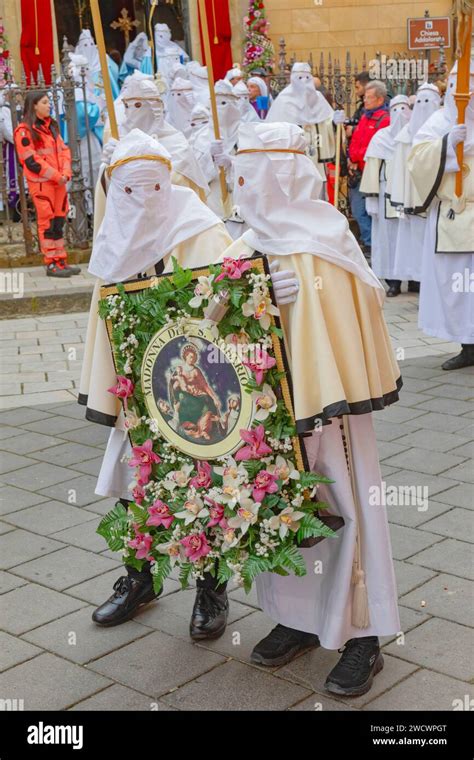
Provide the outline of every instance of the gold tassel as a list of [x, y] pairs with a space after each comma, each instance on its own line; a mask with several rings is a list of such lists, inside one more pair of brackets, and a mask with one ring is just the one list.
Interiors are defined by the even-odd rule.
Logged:
[[369, 610], [368, 605], [368, 597], [367, 588], [365, 582], [365, 574], [363, 570], [356, 570], [356, 583], [354, 587], [352, 611], [352, 624], [356, 627], [361, 629], [368, 628], [370, 624]]
[[356, 515], [356, 543], [352, 571], [351, 582], [353, 586], [352, 615], [351, 618], [354, 626], [361, 629], [368, 628], [370, 624], [370, 620], [368, 602], [368, 594], [365, 579], [365, 573], [362, 567], [362, 556], [360, 531], [361, 519], [361, 511], [356, 484], [354, 477], [354, 469], [349, 427], [347, 416], [343, 415], [343, 433], [345, 444], [346, 459], [347, 463]]
[[212, 10], [213, 16], [214, 34], [213, 43], [215, 44], [219, 44], [219, 40], [217, 34], [216, 18], [215, 11], [214, 0], [212, 0]]

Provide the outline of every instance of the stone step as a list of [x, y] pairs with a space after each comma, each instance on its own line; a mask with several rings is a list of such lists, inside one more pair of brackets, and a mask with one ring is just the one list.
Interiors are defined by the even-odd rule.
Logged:
[[64, 279], [48, 277], [43, 267], [25, 267], [0, 271], [0, 319], [5, 319], [22, 316], [87, 311], [89, 307], [95, 278], [87, 273], [87, 265], [84, 265], [80, 274]]

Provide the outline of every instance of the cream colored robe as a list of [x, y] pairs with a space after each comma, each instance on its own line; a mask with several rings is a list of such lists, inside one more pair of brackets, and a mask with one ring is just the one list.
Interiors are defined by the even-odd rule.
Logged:
[[[296, 301], [280, 308], [293, 384], [296, 417], [299, 430], [311, 434], [304, 439], [310, 469], [333, 479], [335, 483], [318, 488], [319, 498], [330, 505], [330, 511], [343, 517], [345, 524], [335, 538], [328, 538], [313, 547], [301, 550], [306, 562], [307, 574], [301, 577], [263, 573], [256, 578], [258, 599], [263, 611], [276, 623], [318, 635], [322, 646], [329, 649], [340, 648], [349, 639], [355, 637], [392, 635], [400, 631], [395, 578], [386, 510], [380, 496], [383, 492], [374, 428], [370, 411], [398, 399], [399, 374], [376, 290], [342, 268], [309, 254], [268, 257], [280, 261], [280, 269], [294, 270], [301, 285]], [[353, 586], [351, 581], [357, 531], [360, 537], [367, 590], [370, 622], [367, 628], [357, 628], [352, 623]], [[347, 466], [339, 414], [347, 414], [353, 456], [354, 480], [361, 510], [357, 509]], [[238, 239], [223, 255], [230, 256], [251, 256], [254, 250]], [[326, 424], [312, 433], [315, 410], [324, 410]], [[319, 276], [324, 286], [318, 290], [313, 286]]]
[[458, 166], [454, 152], [448, 143], [448, 135], [423, 142], [414, 146], [408, 159], [408, 167], [415, 187], [417, 204], [428, 211], [427, 226], [423, 249], [419, 314], [419, 326], [427, 335], [464, 344], [474, 344], [474, 294], [472, 290], [472, 280], [474, 269], [474, 152], [463, 156], [463, 193], [459, 201], [455, 196], [455, 177]]

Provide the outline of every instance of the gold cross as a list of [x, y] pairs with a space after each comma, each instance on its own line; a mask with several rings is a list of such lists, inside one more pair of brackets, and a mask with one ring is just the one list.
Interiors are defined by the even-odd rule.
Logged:
[[129, 17], [127, 8], [122, 8], [120, 15], [117, 20], [113, 21], [110, 25], [114, 30], [119, 29], [124, 34], [125, 40], [125, 46], [127, 47], [129, 43], [129, 39], [130, 33], [134, 27], [140, 26], [140, 22], [136, 20], [133, 20]]

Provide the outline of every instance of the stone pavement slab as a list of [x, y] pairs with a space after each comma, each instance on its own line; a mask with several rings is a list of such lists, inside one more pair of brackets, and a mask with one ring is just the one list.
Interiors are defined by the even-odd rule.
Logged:
[[227, 709], [304, 710], [455, 709], [453, 700], [472, 695], [472, 651], [471, 646], [473, 555], [468, 523], [473, 508], [472, 445], [474, 438], [474, 370], [445, 373], [439, 367], [458, 347], [423, 335], [417, 328], [417, 297], [404, 295], [384, 305], [391, 337], [406, 353], [400, 365], [404, 381], [399, 403], [373, 416], [387, 486], [427, 488], [427, 507], [401, 499], [399, 506], [388, 506], [400, 603], [401, 632], [380, 638], [386, 663], [369, 693], [356, 700], [337, 698], [324, 692], [324, 680], [340, 654], [319, 648], [299, 656], [285, 668], [267, 669], [250, 664], [251, 649], [275, 625], [259, 608], [255, 589], [247, 596], [241, 587], [229, 586], [230, 620], [226, 633], [218, 640], [192, 644], [187, 633], [195, 591], [181, 591], [175, 574], [166, 581], [163, 595], [124, 626], [105, 630], [92, 624], [91, 610], [111, 595], [113, 584], [123, 572], [119, 554], [111, 553], [95, 531], [102, 516], [114, 506], [116, 499], [97, 496], [94, 491], [109, 429], [88, 422], [76, 400], [87, 314], [66, 314], [4, 321], [0, 338], [1, 378], [0, 431], [0, 556], [6, 557], [4, 570], [0, 570], [0, 646], [3, 656], [0, 691], [8, 690], [13, 698], [30, 681], [29, 704], [45, 709], [96, 710], [154, 710]]

